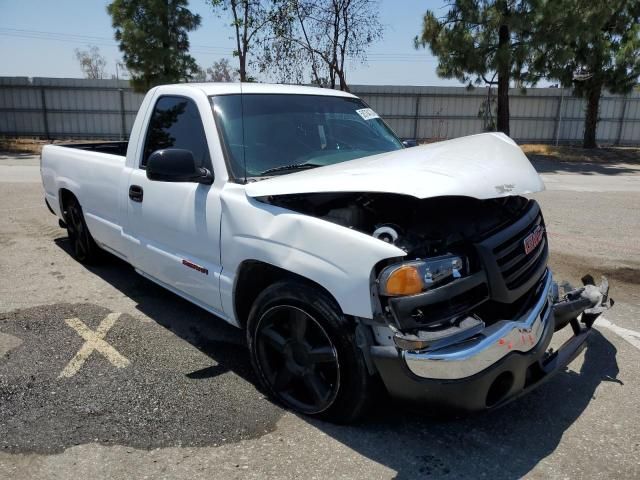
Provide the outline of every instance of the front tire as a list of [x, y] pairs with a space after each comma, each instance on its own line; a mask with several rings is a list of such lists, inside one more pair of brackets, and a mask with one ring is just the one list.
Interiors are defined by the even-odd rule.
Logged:
[[276, 400], [291, 410], [311, 416], [339, 423], [351, 422], [362, 416], [370, 402], [373, 379], [367, 369], [364, 358], [356, 343], [353, 325], [348, 322], [333, 299], [318, 287], [299, 281], [283, 281], [270, 286], [261, 293], [253, 304], [247, 326], [247, 337], [253, 366], [264, 389]]

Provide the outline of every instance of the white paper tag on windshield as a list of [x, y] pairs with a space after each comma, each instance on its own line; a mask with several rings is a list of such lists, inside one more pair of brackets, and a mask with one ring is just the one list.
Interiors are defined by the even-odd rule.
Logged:
[[379, 115], [374, 111], [370, 108], [362, 108], [364, 109], [360, 109], [356, 110], [356, 114], [357, 113], [365, 120], [369, 120], [377, 118], [379, 118]]

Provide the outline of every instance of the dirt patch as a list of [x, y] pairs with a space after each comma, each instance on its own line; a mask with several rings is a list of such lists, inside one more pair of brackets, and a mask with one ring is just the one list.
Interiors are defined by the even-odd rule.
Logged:
[[554, 159], [559, 161], [568, 162], [605, 164], [615, 164], [624, 163], [636, 165], [640, 165], [640, 148], [630, 147], [605, 147], [593, 149], [586, 149], [576, 146], [557, 146], [542, 144], [525, 144], [520, 146], [526, 155], [533, 159], [537, 157], [549, 160]]
[[550, 260], [550, 266], [553, 271], [555, 279], [559, 281], [568, 281], [576, 287], [582, 285], [580, 278], [586, 274], [591, 274], [598, 283], [601, 276], [605, 276], [609, 281], [612, 298], [630, 303], [640, 303], [640, 292], [638, 286], [640, 282], [640, 265], [630, 261], [627, 266], [615, 266], [603, 264], [599, 260], [591, 258], [564, 254], [551, 253]]
[[640, 269], [623, 267], [621, 267], [611, 270], [605, 270], [604, 274], [608, 275], [612, 278], [622, 282], [629, 283], [637, 285], [640, 284]]
[[68, 139], [48, 140], [37, 138], [12, 138], [0, 137], [0, 151], [2, 152], [14, 154], [30, 154], [37, 155], [41, 154], [42, 149], [45, 145], [54, 144], [77, 143], [87, 143], [97, 141], [105, 141], [98, 139], [89, 140], [85, 139], [81, 140]]
[[11, 153], [17, 153], [40, 154], [43, 146], [52, 142], [44, 140], [31, 138], [0, 138], [0, 151]]

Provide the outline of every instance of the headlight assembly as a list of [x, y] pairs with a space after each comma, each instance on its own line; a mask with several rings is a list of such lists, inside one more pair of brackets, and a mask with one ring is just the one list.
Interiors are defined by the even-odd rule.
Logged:
[[394, 296], [411, 295], [446, 284], [467, 274], [467, 262], [465, 258], [450, 254], [434, 257], [423, 260], [417, 260], [388, 266], [381, 273], [379, 279], [380, 294], [386, 296]]

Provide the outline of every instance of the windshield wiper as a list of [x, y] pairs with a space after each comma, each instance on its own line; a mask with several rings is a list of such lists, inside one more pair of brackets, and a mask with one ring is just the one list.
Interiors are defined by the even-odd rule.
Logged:
[[287, 165], [283, 165], [276, 167], [268, 169], [260, 173], [260, 177], [271, 173], [294, 170], [302, 170], [311, 168], [315, 168], [321, 166], [315, 164], [304, 162], [306, 163], [293, 164]]

